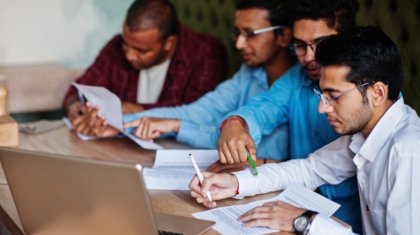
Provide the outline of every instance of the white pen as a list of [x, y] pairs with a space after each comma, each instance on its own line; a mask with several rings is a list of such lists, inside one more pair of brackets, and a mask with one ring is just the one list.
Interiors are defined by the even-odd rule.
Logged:
[[[203, 183], [204, 179], [204, 177], [201, 172], [192, 154], [190, 152], [189, 156], [195, 170], [200, 183], [201, 184]], [[212, 201], [212, 199], [209, 191], [206, 192], [207, 198], [210, 200], [208, 201]]]

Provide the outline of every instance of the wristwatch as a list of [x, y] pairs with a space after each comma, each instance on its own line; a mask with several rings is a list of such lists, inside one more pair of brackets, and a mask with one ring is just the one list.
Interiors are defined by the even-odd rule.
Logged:
[[293, 227], [297, 235], [306, 235], [308, 232], [314, 215], [318, 214], [317, 212], [309, 210], [306, 210], [302, 215], [295, 218], [293, 222]]

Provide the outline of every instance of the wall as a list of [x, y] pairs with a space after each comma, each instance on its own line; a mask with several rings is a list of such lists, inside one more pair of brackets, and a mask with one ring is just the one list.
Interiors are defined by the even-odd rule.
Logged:
[[121, 27], [126, 11], [132, 0], [39, 0], [35, 1], [21, 0], [0, 0], [0, 65], [33, 64], [56, 62], [76, 67], [86, 67], [92, 62], [101, 47], [116, 33], [121, 31]]

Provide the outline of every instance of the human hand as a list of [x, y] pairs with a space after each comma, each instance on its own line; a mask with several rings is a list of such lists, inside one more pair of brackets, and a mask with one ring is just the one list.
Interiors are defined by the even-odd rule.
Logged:
[[77, 118], [82, 117], [87, 111], [87, 106], [76, 100], [67, 107], [67, 115], [70, 121], [72, 122]]
[[256, 159], [256, 150], [254, 142], [247, 130], [240, 121], [234, 119], [226, 123], [222, 128], [218, 142], [218, 150], [219, 154], [220, 162], [224, 164], [231, 164], [245, 162], [247, 161], [248, 152], [255, 161]]
[[[229, 173], [243, 170], [249, 167], [249, 163], [247, 162], [238, 163], [232, 164], [224, 164], [219, 161], [218, 161], [214, 163], [207, 168], [206, 171], [217, 173]], [[257, 158], [256, 162], [255, 160], [255, 165], [258, 166], [262, 165], [264, 162], [264, 160], [262, 159]]]
[[239, 217], [239, 221], [243, 222], [245, 227], [267, 227], [272, 229], [284, 231], [289, 232], [294, 232], [293, 223], [294, 219], [304, 213], [307, 209], [298, 208], [286, 203], [282, 201], [272, 202], [266, 203], [247, 212]]
[[[218, 174], [206, 172], [203, 172], [204, 180], [201, 185], [197, 176], [196, 176], [190, 181], [189, 187], [191, 190], [191, 196], [195, 198], [197, 202], [202, 204], [207, 207], [212, 208], [216, 206], [216, 200], [219, 200], [235, 196], [239, 186], [239, 184], [236, 176], [234, 175], [224, 173]], [[210, 192], [212, 198], [212, 202], [208, 200], [206, 193]]]
[[143, 118], [124, 124], [124, 128], [133, 127], [137, 127], [134, 132], [134, 135], [144, 140], [151, 140], [158, 137], [163, 133], [178, 132], [180, 125], [181, 121], [177, 119], [151, 118], [153, 117], [143, 117]]
[[85, 135], [95, 135], [95, 134], [92, 129], [96, 128], [99, 124], [99, 118], [97, 117], [99, 109], [98, 107], [94, 107], [89, 103], [88, 103], [84, 106], [86, 106], [86, 110], [83, 115], [80, 116], [75, 118], [72, 122], [73, 130], [78, 133]]
[[129, 102], [125, 101], [126, 102], [122, 102], [122, 113], [125, 114], [135, 113], [142, 112], [145, 110], [143, 106], [139, 104], [133, 102]]
[[119, 130], [107, 124], [107, 123], [103, 117], [101, 118], [99, 118], [97, 123], [96, 124], [92, 129], [93, 132], [95, 136], [100, 137], [112, 137], [117, 136], [120, 132]]

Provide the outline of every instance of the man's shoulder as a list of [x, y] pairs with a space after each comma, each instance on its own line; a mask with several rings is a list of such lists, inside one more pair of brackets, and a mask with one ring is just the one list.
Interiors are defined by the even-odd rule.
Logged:
[[123, 41], [122, 36], [121, 34], [117, 34], [115, 35], [105, 44], [104, 49], [107, 48], [121, 48], [122, 43]]
[[100, 53], [100, 56], [110, 56], [114, 57], [114, 60], [118, 59], [118, 57], [124, 56], [122, 49], [122, 44], [123, 40], [121, 34], [116, 34], [118, 35], [113, 36], [105, 45], [102, 49]]
[[235, 80], [239, 83], [243, 83], [248, 81], [253, 82], [258, 82], [259, 80], [263, 81], [267, 84], [267, 78], [266, 80], [267, 74], [263, 67], [259, 66], [255, 67], [251, 67], [244, 63], [243, 63], [235, 73], [231, 79], [228, 80]]
[[400, 120], [393, 135], [394, 140], [396, 143], [405, 144], [416, 143], [420, 144], [420, 119], [415, 110], [414, 110], [410, 107], [408, 105], [404, 105], [404, 108], [405, 114], [402, 120]]
[[281, 87], [285, 87], [285, 86], [290, 88], [297, 89], [306, 85], [309, 79], [306, 73], [300, 65], [300, 64], [297, 63], [291, 67], [277, 80], [273, 83], [272, 88], [272, 89], [276, 89]]

